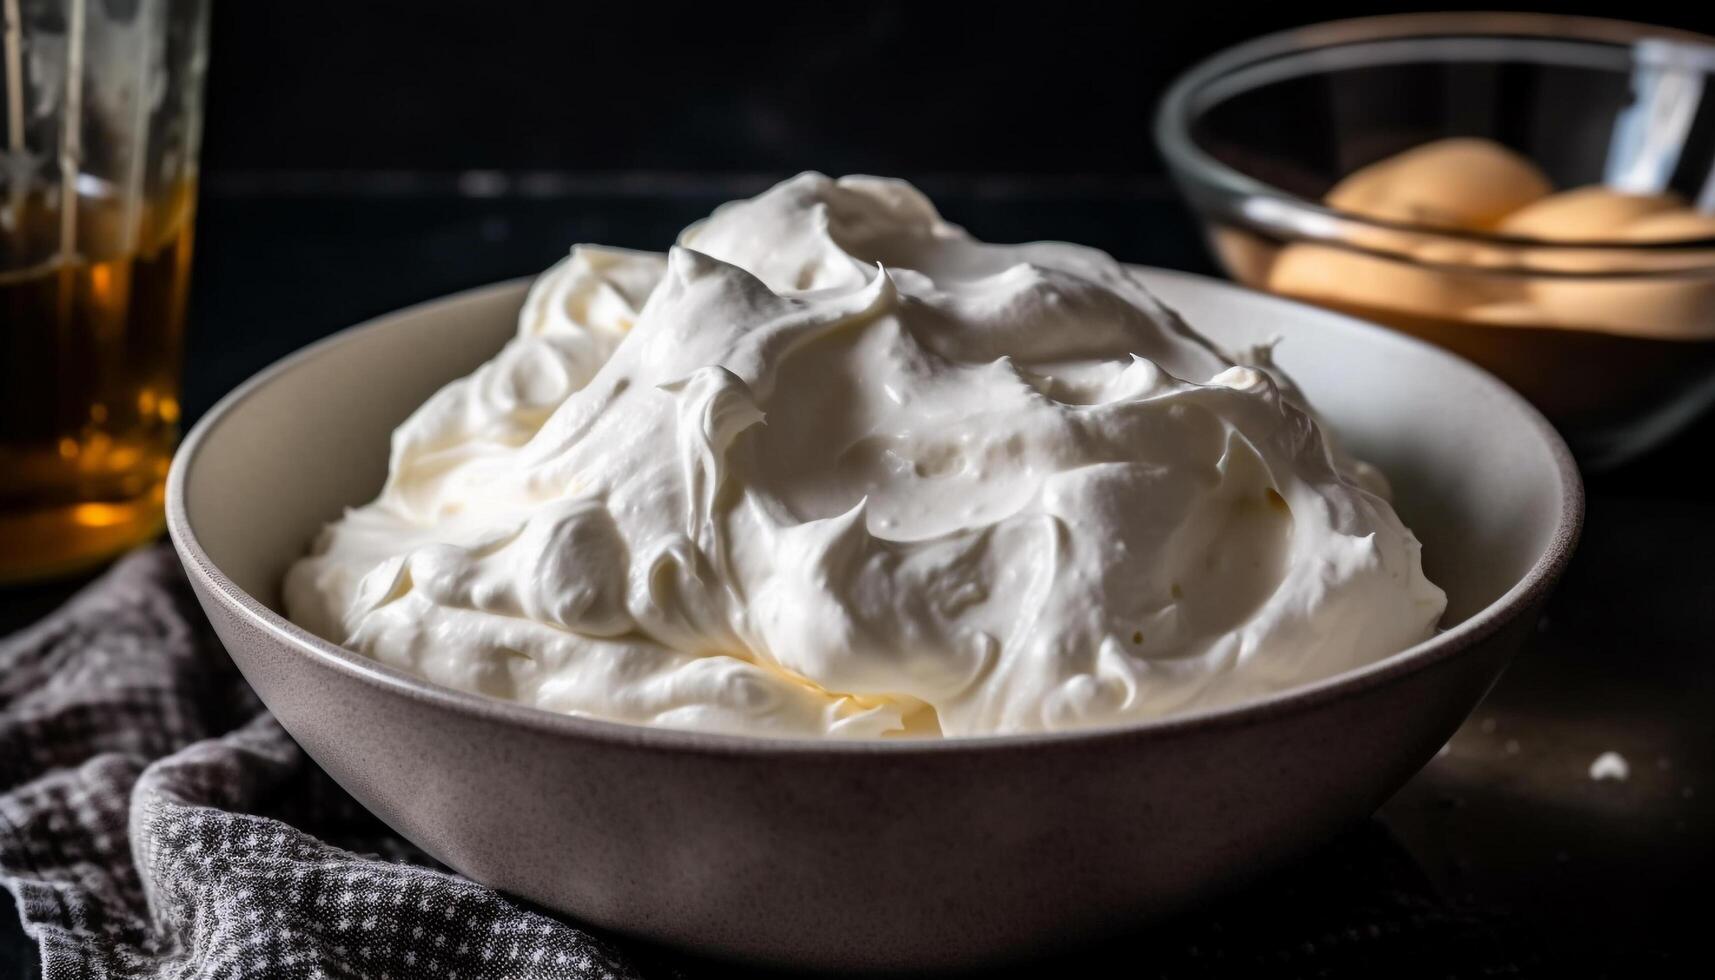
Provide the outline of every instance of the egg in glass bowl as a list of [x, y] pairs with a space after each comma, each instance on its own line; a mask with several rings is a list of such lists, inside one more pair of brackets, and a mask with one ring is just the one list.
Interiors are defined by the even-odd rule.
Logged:
[[1685, 32], [1609, 20], [1528, 14], [1411, 14], [1342, 21], [1267, 36], [1216, 55], [1183, 75], [1164, 98], [1155, 128], [1158, 145], [1227, 273], [1246, 285], [1363, 317], [1437, 343], [1481, 365], [1522, 393], [1556, 424], [1589, 470], [1617, 465], [1667, 440], [1715, 401], [1715, 108], [1702, 93], [1715, 68], [1715, 41]]

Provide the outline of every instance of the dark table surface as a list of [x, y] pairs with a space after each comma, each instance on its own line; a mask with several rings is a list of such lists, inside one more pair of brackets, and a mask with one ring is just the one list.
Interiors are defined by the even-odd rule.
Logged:
[[[1588, 520], [1582, 546], [1535, 639], [1442, 754], [1387, 804], [1364, 834], [1384, 840], [1388, 861], [1402, 857], [1438, 897], [1521, 943], [1516, 971], [1650, 977], [1698, 972], [1712, 960], [1704, 946], [1715, 867], [1715, 620], [1715, 485], [1702, 478], [1715, 438], [1715, 419], [1706, 419], [1667, 446], [1617, 472], [1590, 477]], [[475, 174], [456, 177], [394, 175], [352, 180], [309, 176], [230, 178], [204, 187], [185, 393], [191, 419], [248, 375], [310, 340], [378, 313], [466, 287], [540, 271], [579, 241], [657, 249], [718, 202], [766, 187], [766, 179], [665, 177], [600, 180], [556, 176]], [[1192, 223], [1166, 187], [1154, 181], [925, 181], [948, 217], [988, 240], [1065, 239], [1095, 245], [1129, 261], [1212, 273]], [[78, 582], [0, 591], [0, 635], [50, 611]], [[9, 910], [0, 907], [0, 976], [35, 973], [34, 951]], [[1300, 875], [1337, 891], [1351, 849], [1309, 859]], [[1619, 752], [1631, 765], [1625, 781], [1595, 781], [1588, 770], [1607, 751]], [[1491, 969], [1451, 954], [1442, 971], [1458, 976]]]

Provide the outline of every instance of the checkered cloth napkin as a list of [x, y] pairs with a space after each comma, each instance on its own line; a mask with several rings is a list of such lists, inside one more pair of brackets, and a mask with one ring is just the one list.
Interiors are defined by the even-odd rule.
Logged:
[[[26, 930], [38, 943], [45, 978], [383, 978], [618, 977], [750, 975], [620, 946], [440, 868], [369, 815], [311, 763], [255, 699], [208, 630], [170, 550], [156, 548], [131, 556], [48, 619], [0, 643], [0, 881], [13, 893]], [[1520, 958], [1487, 921], [1441, 902], [1386, 833], [1372, 826], [1299, 868], [1184, 922], [1124, 939], [1125, 976], [1193, 978], [1240, 975], [1323, 977], [1519, 975]], [[1084, 975], [1111, 975], [1112, 945], [1021, 970], [1031, 976], [1048, 966]]]

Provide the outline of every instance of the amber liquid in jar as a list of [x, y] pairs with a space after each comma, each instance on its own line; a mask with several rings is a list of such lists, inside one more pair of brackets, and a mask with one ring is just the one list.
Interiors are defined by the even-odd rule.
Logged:
[[[161, 527], [164, 481], [178, 431], [180, 362], [193, 238], [195, 185], [183, 183], [157, 200], [131, 205], [85, 177], [75, 203], [40, 194], [0, 203], [0, 397], [0, 583], [48, 577], [89, 567], [156, 534]], [[69, 239], [79, 244], [70, 256], [51, 244]]]

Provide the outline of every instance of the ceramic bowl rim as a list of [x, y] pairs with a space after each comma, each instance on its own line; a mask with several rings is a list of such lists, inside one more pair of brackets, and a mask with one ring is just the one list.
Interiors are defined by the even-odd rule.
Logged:
[[1146, 267], [1133, 267], [1150, 275], [1243, 292], [1266, 304], [1284, 304], [1292, 317], [1322, 320], [1331, 330], [1368, 332], [1368, 341], [1405, 350], [1410, 357], [1442, 360], [1447, 368], [1463, 372], [1520, 415], [1549, 451], [1560, 482], [1559, 510], [1549, 544], [1525, 574], [1502, 595], [1448, 630], [1373, 663], [1264, 697], [1148, 721], [1061, 732], [970, 736], [921, 740], [785, 738], [667, 728], [559, 714], [544, 709], [441, 686], [342, 648], [287, 620], [235, 584], [208, 556], [194, 530], [186, 500], [187, 480], [209, 435], [269, 384], [372, 332], [383, 332], [428, 312], [515, 292], [521, 300], [529, 277], [478, 287], [403, 308], [334, 333], [271, 364], [228, 393], [196, 423], [172, 459], [165, 501], [168, 532], [182, 563], [226, 609], [296, 653], [383, 691], [437, 708], [537, 732], [638, 749], [687, 754], [747, 757], [939, 756], [1097, 746], [1137, 740], [1162, 739], [1252, 725], [1352, 697], [1433, 666], [1474, 647], [1529, 610], [1552, 589], [1575, 549], [1584, 513], [1584, 488], [1568, 447], [1546, 419], [1515, 392], [1481, 369], [1426, 343], [1350, 317], [1198, 275]]

